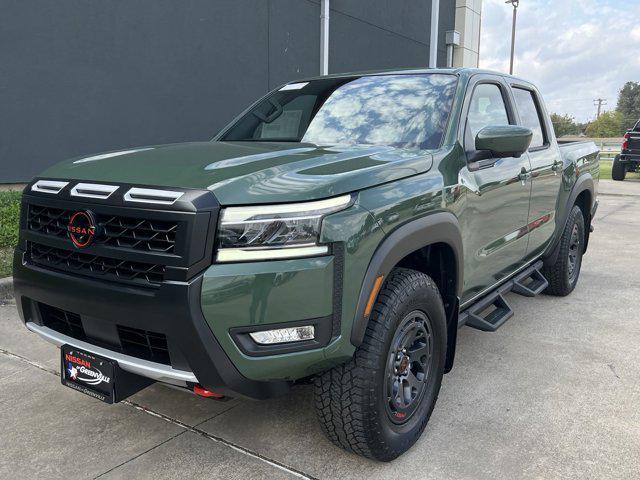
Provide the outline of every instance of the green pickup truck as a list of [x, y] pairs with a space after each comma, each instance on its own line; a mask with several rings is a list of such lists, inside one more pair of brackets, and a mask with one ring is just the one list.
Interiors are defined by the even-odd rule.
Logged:
[[301, 80], [279, 87], [248, 108], [211, 141], [144, 147], [67, 160], [49, 169], [27, 186], [23, 194], [19, 245], [15, 252], [14, 281], [17, 306], [28, 329], [61, 348], [61, 383], [105, 402], [117, 402], [154, 382], [167, 383], [206, 397], [240, 396], [258, 399], [284, 394], [296, 383], [313, 382], [318, 419], [330, 440], [349, 451], [387, 462], [405, 452], [420, 436], [434, 408], [444, 374], [452, 369], [458, 328], [466, 326], [493, 332], [513, 315], [505, 293], [568, 295], [577, 283], [596, 208], [600, 153], [591, 141], [558, 145], [540, 94], [531, 83], [514, 77], [476, 69], [435, 69], [336, 75]]

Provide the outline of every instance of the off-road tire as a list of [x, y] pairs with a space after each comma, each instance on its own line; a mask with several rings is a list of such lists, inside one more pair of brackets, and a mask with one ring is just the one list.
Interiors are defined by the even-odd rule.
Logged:
[[[322, 428], [329, 439], [335, 444], [349, 451], [380, 461], [391, 461], [409, 449], [421, 435], [434, 408], [440, 388], [444, 370], [447, 340], [446, 316], [438, 288], [430, 277], [417, 271], [403, 268], [393, 270], [385, 281], [371, 313], [363, 342], [357, 349], [351, 360], [319, 375], [315, 378], [314, 397], [317, 415]], [[428, 373], [423, 376], [422, 394], [413, 406], [414, 410], [402, 425], [395, 424], [388, 410], [391, 403], [387, 394], [392, 376], [389, 372], [389, 360], [394, 358], [391, 347], [397, 338], [404, 321], [415, 312], [426, 317], [430, 325], [432, 342]]]
[[624, 163], [620, 162], [620, 155], [618, 155], [613, 159], [612, 170], [611, 174], [613, 180], [618, 181], [623, 181], [626, 176], [626, 167]]
[[[576, 205], [574, 205], [569, 215], [560, 240], [559, 252], [554, 264], [544, 266], [542, 272], [549, 284], [544, 293], [556, 296], [565, 296], [573, 291], [577, 283], [580, 272], [584, 250], [585, 240], [585, 220], [581, 209]], [[571, 255], [576, 254], [575, 260], [576, 262], [571, 271]], [[578, 246], [575, 245], [574, 228], [577, 233]]]

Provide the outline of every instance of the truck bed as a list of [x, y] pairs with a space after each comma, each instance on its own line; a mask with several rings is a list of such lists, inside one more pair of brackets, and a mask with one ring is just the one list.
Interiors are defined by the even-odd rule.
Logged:
[[577, 141], [566, 141], [558, 140], [558, 144], [562, 157], [565, 162], [576, 162], [580, 160], [591, 160], [591, 157], [595, 157], [599, 153], [599, 149], [595, 143], [591, 140]]

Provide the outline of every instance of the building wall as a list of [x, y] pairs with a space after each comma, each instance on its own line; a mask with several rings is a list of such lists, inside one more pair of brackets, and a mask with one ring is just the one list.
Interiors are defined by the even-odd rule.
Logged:
[[455, 0], [455, 29], [460, 32], [460, 45], [455, 47], [454, 46], [453, 67], [477, 67], [479, 63], [481, 15], [482, 0]]
[[[69, 157], [135, 146], [207, 139], [257, 97], [287, 80], [319, 74], [320, 14], [319, 0], [191, 0], [187, 2], [159, 0], [83, 2], [75, 0], [27, 0], [4, 3], [0, 28], [0, 183], [25, 182], [49, 165]], [[428, 63], [431, 0], [331, 0], [329, 72], [424, 66]], [[453, 28], [456, 11], [454, 0], [440, 0], [439, 65], [445, 64], [444, 32]]]

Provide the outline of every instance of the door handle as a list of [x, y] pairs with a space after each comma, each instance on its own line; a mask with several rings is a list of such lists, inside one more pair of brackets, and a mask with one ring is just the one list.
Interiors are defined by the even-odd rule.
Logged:
[[555, 160], [553, 164], [552, 165], [552, 170], [553, 170], [555, 175], [557, 175], [559, 170], [561, 170], [563, 166], [563, 162], [561, 161]]
[[518, 176], [518, 178], [521, 182], [523, 186], [525, 185], [528, 178], [531, 177], [531, 171], [528, 170], [524, 167], [522, 167], [521, 171]]

